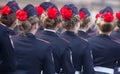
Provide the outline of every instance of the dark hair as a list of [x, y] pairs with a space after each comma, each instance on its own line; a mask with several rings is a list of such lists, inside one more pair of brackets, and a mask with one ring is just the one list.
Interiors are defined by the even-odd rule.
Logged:
[[97, 24], [100, 30], [105, 33], [109, 32], [113, 30], [115, 26], [115, 24], [111, 23], [106, 23], [100, 24], [102, 23], [98, 24]]
[[120, 30], [120, 21], [117, 21], [116, 24]]
[[26, 34], [27, 33], [31, 30], [33, 25], [39, 22], [39, 20], [37, 16], [33, 16], [29, 18], [27, 19], [29, 20], [24, 21], [20, 21], [19, 23], [19, 27], [20, 33]]
[[2, 15], [0, 21], [8, 27], [9, 27], [13, 24], [16, 19], [16, 17], [15, 13], [11, 13], [13, 14], [6, 15]]
[[59, 14], [56, 19], [51, 19], [46, 16], [42, 17], [42, 19], [41, 19], [43, 22], [43, 24], [42, 24], [44, 28], [50, 29], [54, 29], [57, 25], [57, 24], [61, 22], [61, 18]]
[[63, 24], [62, 22], [63, 28], [64, 28], [68, 30], [72, 29], [76, 26], [74, 25], [79, 21], [79, 17], [80, 16], [76, 15], [73, 14], [71, 18], [66, 20], [63, 20]]
[[90, 21], [90, 18], [88, 17], [86, 17], [82, 20], [80, 20], [80, 27], [82, 28], [86, 27], [86, 24], [87, 26]]

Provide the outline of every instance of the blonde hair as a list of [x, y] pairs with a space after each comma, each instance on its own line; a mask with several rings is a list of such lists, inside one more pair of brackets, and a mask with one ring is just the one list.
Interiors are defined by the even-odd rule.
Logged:
[[63, 20], [62, 26], [64, 26], [62, 27], [68, 30], [73, 29], [74, 28], [76, 23], [80, 21], [79, 17], [80, 16], [76, 15], [73, 14], [71, 18], [66, 20]]
[[19, 22], [19, 27], [20, 33], [24, 34], [24, 35], [29, 32], [32, 28], [33, 25], [39, 22], [39, 20], [37, 16], [33, 16], [29, 18], [25, 21], [19, 21], [18, 24]]
[[90, 17], [86, 16], [84, 19], [80, 20], [80, 27], [82, 28], [86, 27], [86, 24], [87, 26], [90, 21]]
[[106, 33], [112, 31], [115, 27], [116, 25], [114, 21], [112, 22], [104, 22], [102, 18], [98, 18], [97, 23], [98, 28], [103, 32]]
[[47, 17], [46, 13], [45, 13], [43, 14], [42, 14], [41, 18], [43, 27], [49, 29], [54, 29], [55, 28], [57, 24], [61, 22], [61, 18], [59, 14], [56, 19], [51, 19]]

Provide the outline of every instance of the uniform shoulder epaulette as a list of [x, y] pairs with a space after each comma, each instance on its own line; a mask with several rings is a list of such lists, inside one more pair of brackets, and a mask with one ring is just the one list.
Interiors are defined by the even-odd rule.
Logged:
[[69, 43], [71, 42], [66, 39], [60, 36], [58, 37], [68, 43]]
[[11, 35], [12, 38], [17, 37], [20, 35], [18, 34], [14, 35]]
[[81, 39], [85, 41], [86, 42], [88, 42], [88, 40], [82, 37], [78, 37]]
[[115, 42], [119, 44], [120, 44], [120, 41], [116, 40], [112, 40]]
[[49, 44], [50, 42], [43, 39], [37, 38], [36, 39], [45, 43]]

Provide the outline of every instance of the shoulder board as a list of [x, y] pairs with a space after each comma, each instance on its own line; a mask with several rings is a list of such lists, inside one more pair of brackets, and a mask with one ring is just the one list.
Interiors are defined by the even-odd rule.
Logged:
[[69, 43], [71, 42], [66, 39], [60, 36], [58, 37], [68, 43]]
[[87, 42], [88, 42], [88, 40], [82, 37], [78, 37], [81, 39]]
[[120, 41], [116, 40], [112, 40], [115, 42], [119, 44], [120, 44]]
[[36, 39], [45, 43], [49, 44], [51, 42], [38, 38], [36, 38]]

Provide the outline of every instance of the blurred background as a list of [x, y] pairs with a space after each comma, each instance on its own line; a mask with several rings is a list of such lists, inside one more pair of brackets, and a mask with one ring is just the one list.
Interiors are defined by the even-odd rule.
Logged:
[[[82, 6], [83, 7], [89, 8], [88, 9], [91, 13], [92, 22], [94, 22], [95, 17], [96, 13], [100, 12], [99, 11], [107, 6], [111, 6], [113, 8], [114, 12], [115, 12], [120, 10], [120, 0], [16, 0], [14, 1], [18, 2], [19, 6], [22, 8], [26, 5], [30, 3], [31, 4], [32, 4], [36, 6], [45, 1], [49, 1], [56, 4], [59, 8], [65, 4], [70, 4], [71, 3], [75, 4], [78, 8], [79, 10]], [[12, 1], [10, 0], [0, 0], [0, 6], [1, 6], [5, 5], [8, 1]]]

